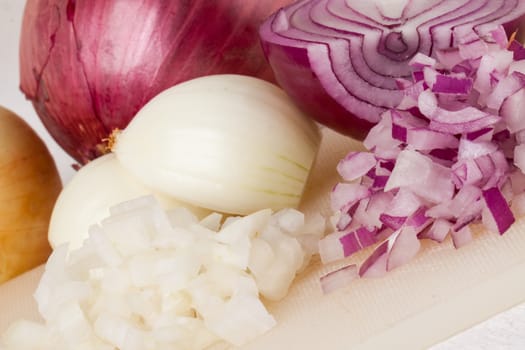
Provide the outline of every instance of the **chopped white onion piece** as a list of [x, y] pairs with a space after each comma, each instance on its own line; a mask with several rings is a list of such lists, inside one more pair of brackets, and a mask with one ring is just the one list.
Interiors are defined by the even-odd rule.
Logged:
[[[221, 224], [222, 214], [212, 214], [199, 221], [191, 212], [178, 208], [167, 212], [152, 195], [125, 202], [111, 208], [109, 216], [90, 228], [90, 235], [79, 249], [70, 250], [66, 244], [57, 247], [49, 259], [35, 295], [38, 308], [46, 324], [23, 322], [14, 324], [3, 336], [0, 348], [26, 350], [49, 349], [117, 349], [130, 350], [159, 349], [204, 349], [218, 342], [226, 342], [239, 347], [272, 328], [276, 321], [268, 312], [260, 297], [277, 301], [285, 296], [295, 276], [314, 251], [304, 251], [299, 239], [305, 236], [319, 238], [324, 234], [325, 224], [318, 216], [311, 220], [295, 209], [284, 209], [275, 214], [269, 209], [259, 211], [244, 217], [230, 217]], [[30, 333], [37, 341], [32, 341], [23, 336]]]

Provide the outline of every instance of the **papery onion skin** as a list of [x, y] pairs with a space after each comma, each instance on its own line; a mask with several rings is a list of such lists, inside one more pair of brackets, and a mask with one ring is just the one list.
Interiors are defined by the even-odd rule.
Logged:
[[[483, 36], [502, 24], [509, 35], [525, 17], [525, 2], [509, 0], [478, 0], [412, 1], [392, 2], [390, 10], [388, 1], [302, 0], [292, 4], [277, 12], [262, 25], [260, 32], [263, 48], [278, 82], [301, 108], [321, 123], [342, 133], [363, 139], [370, 127], [380, 120], [380, 115], [387, 109], [397, 107], [403, 95], [396, 85], [396, 78], [410, 78], [409, 62], [417, 52], [434, 57], [436, 50], [457, 46], [458, 37], [471, 28]], [[396, 12], [391, 17], [380, 10]]]
[[204, 75], [222, 73], [235, 73], [256, 76], [273, 81], [273, 75], [263, 55], [258, 39], [257, 29], [263, 20], [278, 8], [292, 0], [251, 1], [195, 0], [145, 0], [139, 1], [117, 0], [29, 0], [25, 8], [20, 45], [21, 89], [32, 102], [43, 123], [61, 147], [79, 162], [84, 163], [104, 153], [104, 140], [114, 128], [123, 129], [139, 109], [150, 99], [161, 91], [180, 82]]
[[0, 283], [5, 281], [46, 261], [51, 251], [47, 238], [48, 226], [53, 206], [62, 186], [59, 174], [53, 159], [45, 144], [26, 122], [12, 112], [0, 107], [0, 170], [0, 217]]

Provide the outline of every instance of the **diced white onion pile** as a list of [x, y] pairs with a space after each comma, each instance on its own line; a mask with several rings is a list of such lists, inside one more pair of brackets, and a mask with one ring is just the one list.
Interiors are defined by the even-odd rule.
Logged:
[[297, 210], [287, 209], [274, 213], [270, 210], [263, 210], [244, 217], [229, 217], [224, 220], [220, 214], [212, 214], [200, 221], [188, 210], [181, 208], [165, 212], [152, 196], [148, 196], [119, 204], [111, 209], [111, 215], [99, 224], [91, 227], [89, 237], [79, 249], [69, 252], [66, 245], [58, 247], [49, 259], [35, 295], [39, 310], [46, 323], [22, 321], [12, 324], [2, 337], [2, 349], [53, 349], [142, 350], [203, 349], [222, 340], [238, 346], [244, 344], [272, 328], [276, 321], [267, 311], [259, 296], [272, 300], [278, 300], [284, 297], [297, 272], [305, 266], [317, 247], [316, 242], [324, 232], [325, 221], [322, 217], [313, 217], [305, 223], [304, 215]]
[[515, 217], [525, 213], [525, 49], [515, 41], [508, 42], [502, 27], [481, 38], [471, 31], [460, 38], [458, 48], [437, 52], [437, 59], [418, 54], [411, 60], [412, 80], [399, 80], [397, 85], [404, 90], [404, 98], [399, 106], [384, 113], [380, 122], [371, 129], [363, 143], [369, 152], [351, 152], [339, 164], [337, 169], [344, 181], [336, 185], [331, 196], [337, 229], [319, 242], [320, 258], [326, 263], [346, 258], [368, 246], [375, 245], [374, 251], [362, 264], [346, 266], [323, 277], [321, 281], [327, 291], [345, 285], [341, 280], [348, 282], [359, 277], [378, 277], [410, 260], [419, 252], [421, 239], [430, 239], [442, 243], [449, 234], [456, 249], [472, 240], [471, 223], [482, 223], [489, 231], [504, 234], [515, 221]]

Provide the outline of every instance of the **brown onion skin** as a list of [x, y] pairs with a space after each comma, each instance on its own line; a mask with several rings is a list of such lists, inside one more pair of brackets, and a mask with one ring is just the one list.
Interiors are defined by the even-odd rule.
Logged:
[[274, 82], [273, 74], [263, 55], [258, 36], [258, 26], [272, 13], [293, 0], [111, 0], [28, 0], [25, 8], [20, 45], [21, 89], [34, 106], [45, 127], [64, 150], [82, 164], [104, 153], [104, 141], [114, 128], [123, 129], [142, 106], [161, 91], [180, 82], [208, 74], [231, 73], [255, 76]]
[[45, 144], [26, 122], [12, 112], [0, 107], [0, 186], [1, 190], [0, 195], [0, 284], [24, 272], [45, 262], [52, 251], [48, 239], [48, 230], [51, 214], [56, 200], [62, 188], [60, 177], [53, 159]]

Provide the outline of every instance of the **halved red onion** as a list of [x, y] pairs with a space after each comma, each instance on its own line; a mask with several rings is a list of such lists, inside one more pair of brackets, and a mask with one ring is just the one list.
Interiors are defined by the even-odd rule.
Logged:
[[396, 83], [396, 78], [410, 78], [412, 72], [409, 65], [412, 58], [418, 53], [434, 57], [437, 50], [443, 50], [463, 44], [459, 54], [462, 59], [470, 58], [488, 51], [491, 47], [501, 45], [495, 37], [490, 44], [482, 41], [461, 41], [467, 34], [484, 37], [492, 35], [501, 38], [500, 24], [510, 34], [525, 15], [525, 2], [510, 0], [445, 0], [389, 2], [385, 1], [300, 0], [275, 13], [261, 26], [260, 33], [264, 50], [279, 83], [301, 107], [320, 122], [341, 132], [358, 137], [363, 137], [368, 129], [380, 120], [381, 114], [388, 109], [397, 107], [403, 96]]

